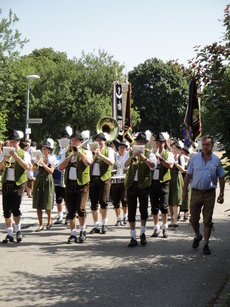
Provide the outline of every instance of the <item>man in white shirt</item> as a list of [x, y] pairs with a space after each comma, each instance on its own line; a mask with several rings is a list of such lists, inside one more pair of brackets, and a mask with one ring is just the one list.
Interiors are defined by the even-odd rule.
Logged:
[[[67, 151], [64, 153], [61, 159], [61, 162], [58, 167], [59, 171], [63, 171], [65, 168], [65, 200], [68, 212], [69, 219], [70, 223], [71, 233], [68, 239], [67, 243], [71, 244], [76, 242], [83, 243], [86, 238], [86, 204], [88, 199], [90, 176], [90, 165], [92, 162], [92, 153], [88, 149], [78, 147], [82, 144], [83, 140], [82, 135], [79, 131], [75, 131], [71, 137], [71, 152]], [[76, 217], [76, 212], [78, 215], [80, 225], [80, 229], [79, 240], [77, 240]]]
[[163, 133], [158, 133], [155, 138], [157, 146], [157, 150], [156, 154], [157, 160], [157, 165], [155, 170], [153, 174], [152, 183], [150, 191], [151, 210], [152, 212], [154, 224], [154, 231], [152, 237], [158, 237], [160, 228], [159, 221], [159, 211], [161, 211], [162, 220], [163, 224], [162, 226], [163, 234], [163, 238], [168, 238], [168, 225], [167, 221], [168, 217], [168, 204], [169, 188], [169, 184], [171, 179], [170, 170], [173, 166], [174, 162], [173, 154], [165, 149], [166, 143], [166, 139]]
[[[23, 132], [14, 130], [10, 134], [8, 138], [9, 142], [9, 147], [13, 148], [9, 152], [10, 161], [8, 164], [5, 157], [0, 163], [0, 171], [2, 171], [2, 179], [3, 213], [5, 220], [7, 232], [6, 238], [2, 241], [3, 243], [14, 242], [13, 231], [13, 222], [14, 220], [14, 224], [16, 233], [16, 239], [18, 243], [22, 241], [21, 226], [20, 216], [21, 216], [20, 206], [25, 188], [25, 184], [27, 181], [27, 177], [26, 173], [31, 167], [31, 159], [29, 154], [21, 149], [19, 145], [20, 144], [20, 140], [23, 136]], [[13, 214], [13, 220], [12, 219]]]
[[98, 209], [100, 203], [100, 210], [102, 218], [102, 226], [101, 233], [104, 234], [107, 232], [107, 218], [108, 204], [108, 200], [110, 189], [111, 168], [114, 164], [114, 154], [113, 150], [105, 145], [106, 139], [105, 135], [103, 133], [99, 133], [95, 138], [96, 142], [98, 142], [99, 147], [95, 150], [93, 163], [92, 166], [90, 186], [90, 190], [89, 194], [91, 202], [91, 206], [92, 214], [94, 222], [94, 227], [90, 232], [91, 234], [96, 233], [100, 233], [99, 213]]

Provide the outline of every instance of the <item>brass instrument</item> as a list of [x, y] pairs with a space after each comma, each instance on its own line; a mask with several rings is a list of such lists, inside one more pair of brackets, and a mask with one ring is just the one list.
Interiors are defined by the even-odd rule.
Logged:
[[11, 147], [5, 147], [4, 145], [3, 150], [4, 159], [3, 161], [3, 165], [5, 168], [9, 168], [11, 167], [11, 163], [12, 157], [10, 154], [10, 152], [13, 152], [11, 151], [15, 152], [15, 148]]
[[35, 171], [38, 171], [39, 170], [39, 166], [40, 162], [44, 159], [44, 155], [43, 157], [41, 150], [35, 150], [31, 152], [31, 156], [32, 160], [34, 160], [35, 161], [33, 167]]
[[3, 166], [6, 168], [10, 168], [11, 167], [11, 163], [12, 157], [10, 156], [6, 156], [4, 157]]
[[80, 148], [84, 147], [89, 141], [89, 139], [87, 139], [79, 145], [77, 146], [71, 146], [71, 151], [72, 149], [71, 153], [71, 156], [77, 155]]
[[96, 149], [100, 147], [99, 146], [98, 142], [90, 142], [89, 145], [91, 152], [95, 153]]
[[145, 145], [136, 145], [136, 144], [132, 146], [133, 150], [133, 153], [139, 152], [144, 154], [145, 150]]
[[44, 156], [42, 156], [38, 161], [34, 163], [34, 167], [33, 167], [36, 172], [37, 170], [38, 172], [40, 163], [44, 158]]
[[105, 116], [99, 120], [96, 126], [97, 134], [102, 133], [105, 135], [107, 143], [108, 142], [110, 142], [116, 139], [119, 133], [120, 128], [119, 127], [118, 123], [114, 118], [107, 116]]

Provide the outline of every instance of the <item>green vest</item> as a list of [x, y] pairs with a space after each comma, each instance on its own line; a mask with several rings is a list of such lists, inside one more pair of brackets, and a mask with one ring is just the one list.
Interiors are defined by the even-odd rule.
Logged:
[[[22, 167], [21, 166], [16, 160], [14, 164], [14, 168], [15, 182], [18, 187], [26, 182], [27, 182], [27, 177], [26, 170]], [[6, 179], [8, 168], [4, 168], [3, 173], [2, 171], [2, 176], [1, 181], [2, 179], [2, 185], [6, 180]], [[24, 151], [20, 148], [17, 153], [20, 158], [23, 159], [24, 159]]]
[[[77, 157], [76, 166], [76, 170], [77, 184], [81, 186], [84, 185], [90, 181], [90, 167], [89, 165], [85, 165], [82, 160], [78, 155]], [[65, 185], [66, 185], [69, 177], [69, 172], [71, 165], [71, 163], [70, 162], [65, 171], [64, 178]], [[83, 148], [81, 153], [86, 154], [86, 152]], [[68, 151], [66, 151], [65, 155], [68, 156]]]
[[[152, 174], [152, 173], [149, 167], [143, 160], [140, 160], [136, 162], [132, 161], [126, 175], [125, 180], [125, 186], [127, 189], [131, 187], [133, 184], [135, 175], [137, 170], [138, 170], [138, 188], [140, 189], [144, 189], [150, 186], [151, 186]], [[145, 155], [148, 159], [149, 157], [149, 150], [145, 149]]]
[[[104, 181], [105, 181], [111, 178], [111, 166], [106, 163], [101, 159], [103, 158], [97, 157], [97, 160], [99, 164], [100, 176], [101, 180]], [[108, 157], [108, 151], [109, 151], [107, 147], [104, 147], [101, 152], [101, 154], [107, 157]], [[92, 166], [93, 168], [93, 165]]]
[[[159, 170], [159, 179], [161, 183], [171, 180], [171, 176], [170, 169], [165, 167], [161, 162]], [[163, 150], [162, 158], [166, 160], [167, 160], [168, 156], [168, 152], [165, 150]]]
[[[106, 163], [99, 157], [98, 159], [100, 172], [100, 176], [102, 181], [105, 181], [111, 178], [111, 166]], [[107, 157], [108, 157], [108, 148], [106, 147], [105, 146], [101, 152], [101, 154]]]

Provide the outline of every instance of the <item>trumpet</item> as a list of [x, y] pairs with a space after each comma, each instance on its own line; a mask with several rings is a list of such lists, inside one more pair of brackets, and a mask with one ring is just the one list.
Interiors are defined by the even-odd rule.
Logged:
[[38, 172], [40, 163], [44, 158], [44, 156], [43, 156], [36, 162], [35, 162], [33, 167], [36, 172], [37, 170]]
[[99, 146], [98, 142], [90, 142], [89, 144], [90, 150], [94, 153], [95, 153], [96, 149], [100, 147]]
[[10, 154], [10, 152], [15, 152], [15, 148], [11, 147], [5, 147], [4, 145], [3, 150], [4, 158], [3, 165], [4, 167], [9, 168], [11, 167], [11, 163], [12, 157]]
[[12, 157], [10, 156], [4, 156], [3, 166], [6, 168], [10, 168], [11, 167], [11, 163]]
[[31, 152], [31, 156], [33, 161], [34, 161], [34, 165], [33, 166], [34, 170], [37, 170], [35, 171], [39, 170], [39, 164], [44, 158], [44, 157], [41, 152], [41, 150], [35, 150]]

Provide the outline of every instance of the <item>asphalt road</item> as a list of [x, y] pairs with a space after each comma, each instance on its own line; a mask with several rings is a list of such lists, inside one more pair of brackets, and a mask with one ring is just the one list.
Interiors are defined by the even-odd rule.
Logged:
[[[130, 237], [129, 226], [115, 227], [115, 215], [111, 205], [109, 209], [109, 231], [104, 235], [100, 234], [88, 235], [86, 243], [70, 245], [66, 244], [69, 233], [68, 227], [64, 225], [55, 225], [50, 229], [36, 234], [37, 223], [36, 212], [32, 209], [31, 200], [24, 196], [22, 207], [23, 240], [21, 244], [14, 243], [5, 245], [0, 243], [1, 268], [0, 273], [0, 307], [21, 306], [132, 306], [195, 307], [212, 306], [211, 302], [217, 296], [224, 281], [230, 272], [230, 218], [225, 210], [230, 209], [230, 186], [226, 186], [224, 205], [216, 204], [214, 215], [214, 230], [210, 241], [211, 255], [206, 257], [202, 253], [202, 245], [196, 250], [192, 249], [193, 232], [188, 222], [179, 222], [178, 230], [170, 231], [168, 238], [150, 238], [153, 231], [153, 223], [150, 217], [147, 224], [147, 237], [148, 243], [146, 247], [139, 246], [132, 248], [127, 247]], [[0, 224], [0, 241], [5, 237], [4, 222], [1, 211]], [[89, 208], [88, 207], [87, 228], [88, 233], [92, 226], [92, 220]], [[139, 235], [140, 222], [138, 214], [137, 230]], [[56, 217], [56, 207], [52, 216]]]

